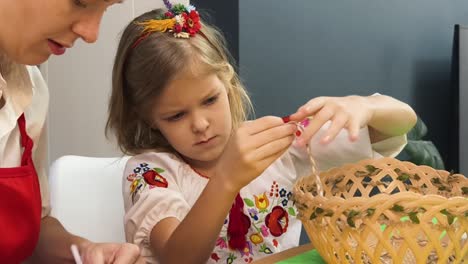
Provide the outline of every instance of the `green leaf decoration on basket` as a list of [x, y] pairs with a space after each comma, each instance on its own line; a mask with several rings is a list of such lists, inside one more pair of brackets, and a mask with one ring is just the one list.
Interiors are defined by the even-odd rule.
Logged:
[[468, 195], [468, 187], [462, 187], [462, 194], [464, 195]]
[[447, 219], [447, 220], [450, 226], [453, 222], [454, 222], [455, 218], [456, 217], [445, 209], [444, 209], [440, 211], [442, 214], [446, 215]]

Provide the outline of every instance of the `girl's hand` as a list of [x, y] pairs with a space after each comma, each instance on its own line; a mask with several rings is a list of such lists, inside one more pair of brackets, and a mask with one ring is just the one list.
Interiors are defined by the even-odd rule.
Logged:
[[372, 118], [374, 110], [369, 103], [367, 97], [355, 96], [348, 96], [346, 97], [319, 97], [312, 99], [298, 109], [297, 112], [290, 116], [290, 120], [300, 122], [308, 117], [312, 117], [301, 136], [297, 138], [297, 145], [302, 146], [307, 144], [315, 133], [328, 121], [331, 121], [330, 126], [321, 140], [324, 144], [332, 141], [343, 128], [348, 130], [349, 139], [354, 142], [358, 137], [360, 128], [366, 126]]
[[228, 189], [234, 192], [238, 192], [243, 187], [258, 176], [288, 149], [294, 139], [294, 134], [297, 127], [293, 124], [284, 124], [283, 120], [279, 117], [267, 116], [251, 121], [244, 122], [232, 135], [218, 163], [216, 170], [216, 178], [221, 177], [224, 184]]

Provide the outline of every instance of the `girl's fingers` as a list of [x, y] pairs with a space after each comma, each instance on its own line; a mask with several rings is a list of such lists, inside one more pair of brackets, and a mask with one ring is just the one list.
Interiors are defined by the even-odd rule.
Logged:
[[257, 119], [245, 122], [242, 124], [241, 129], [245, 131], [248, 135], [254, 135], [263, 131], [279, 126], [284, 125], [284, 123], [282, 119], [278, 117], [272, 116], [266, 116]]
[[356, 141], [358, 139], [359, 135], [360, 127], [359, 123], [353, 120], [350, 123], [349, 121], [348, 127], [349, 137], [351, 141]]
[[294, 136], [290, 135], [271, 142], [267, 144], [263, 145], [257, 149], [252, 153], [253, 159], [257, 161], [261, 164], [268, 163], [264, 168], [265, 168], [269, 165], [286, 151], [290, 146], [294, 140]]
[[330, 142], [334, 140], [337, 135], [347, 124], [350, 120], [349, 121], [349, 116], [347, 113], [343, 112], [338, 112], [334, 117], [332, 121], [330, 126], [325, 133], [325, 136], [321, 139], [321, 143], [325, 144]]
[[327, 97], [318, 97], [313, 99], [312, 99], [298, 109], [296, 112], [289, 116], [290, 120], [293, 121], [300, 121], [310, 116], [314, 115], [323, 107], [324, 107]]
[[294, 124], [283, 124], [283, 125], [271, 128], [258, 133], [252, 136], [250, 136], [253, 144], [252, 145], [252, 149], [256, 149], [264, 145], [265, 145], [282, 138], [294, 135], [298, 127]]
[[307, 144], [312, 137], [325, 123], [331, 119], [332, 119], [335, 114], [335, 110], [334, 110], [333, 106], [327, 106], [322, 109], [310, 120], [309, 124], [304, 130], [302, 134], [298, 139], [298, 145], [303, 145]]

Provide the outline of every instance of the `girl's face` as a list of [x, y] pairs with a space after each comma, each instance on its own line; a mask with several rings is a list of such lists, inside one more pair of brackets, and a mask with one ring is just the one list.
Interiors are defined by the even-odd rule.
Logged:
[[88, 43], [92, 43], [96, 41], [98, 37], [99, 27], [103, 13], [110, 6], [123, 0], [0, 0], [0, 52], [5, 54], [12, 60], [18, 63], [34, 65], [42, 63], [48, 59], [51, 54], [60, 55], [64, 53], [67, 48], [71, 48], [77, 39], [81, 38]]
[[232, 120], [227, 91], [225, 86], [215, 73], [200, 75], [195, 75], [192, 73], [186, 73], [180, 74], [165, 87], [162, 94], [156, 101], [153, 109], [154, 127], [160, 130], [170, 144], [177, 151], [194, 167], [203, 167], [213, 165], [224, 150], [232, 131]]

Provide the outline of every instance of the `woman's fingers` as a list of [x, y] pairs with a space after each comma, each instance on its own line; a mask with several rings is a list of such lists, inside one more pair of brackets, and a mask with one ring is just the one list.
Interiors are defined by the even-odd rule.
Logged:
[[143, 262], [143, 258], [140, 256], [140, 252], [139, 247], [133, 244], [126, 243], [121, 245], [120, 244], [120, 249], [116, 252], [115, 257], [115, 261], [112, 263], [119, 264], [127, 264], [125, 263], [132, 264], [136, 264], [145, 263]]

